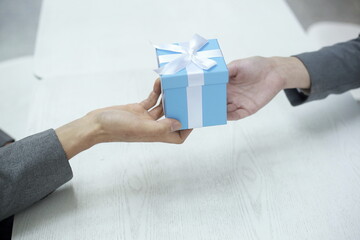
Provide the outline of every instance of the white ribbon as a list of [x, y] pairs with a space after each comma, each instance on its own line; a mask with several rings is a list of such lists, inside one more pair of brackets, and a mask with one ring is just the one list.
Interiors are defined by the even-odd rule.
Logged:
[[169, 75], [174, 74], [181, 70], [185, 68], [192, 63], [201, 69], [208, 70], [217, 64], [214, 60], [208, 58], [217, 57], [223, 57], [220, 49], [204, 51], [199, 51], [208, 41], [204, 38], [197, 34], [195, 34], [189, 42], [182, 43], [179, 45], [172, 44], [154, 45], [154, 47], [158, 49], [165, 50], [173, 52], [177, 52], [179, 54], [160, 55], [158, 59], [159, 59], [159, 64], [168, 62], [167, 64], [159, 68], [154, 70], [156, 72], [161, 75]]

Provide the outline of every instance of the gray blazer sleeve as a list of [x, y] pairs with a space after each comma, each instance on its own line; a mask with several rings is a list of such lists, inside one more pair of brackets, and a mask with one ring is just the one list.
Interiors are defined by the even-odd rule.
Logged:
[[303, 103], [324, 98], [331, 94], [339, 94], [351, 89], [360, 88], [360, 36], [358, 38], [350, 41], [323, 48], [318, 51], [300, 54], [295, 56], [303, 62], [309, 73], [311, 82], [311, 88], [308, 94], [302, 93], [296, 89], [286, 89], [285, 93], [288, 99], [293, 106], [299, 105]]
[[72, 178], [72, 171], [67, 159], [66, 155], [59, 140], [54, 130], [51, 129], [37, 134], [18, 141], [4, 147], [0, 148], [0, 220], [12, 215], [40, 200], [49, 194], [57, 188], [68, 181]]

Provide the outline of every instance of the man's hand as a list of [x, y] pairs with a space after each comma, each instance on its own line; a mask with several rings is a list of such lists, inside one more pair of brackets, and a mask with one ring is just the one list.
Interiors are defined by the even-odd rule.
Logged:
[[229, 73], [229, 82], [227, 88], [227, 102], [228, 120], [236, 120], [244, 118], [253, 114], [263, 107], [275, 97], [277, 93], [286, 88], [301, 88], [306, 89], [310, 88], [310, 82], [309, 75], [305, 67], [300, 60], [294, 57], [283, 58], [277, 57], [269, 58], [255, 57], [233, 61], [228, 65]]
[[153, 89], [148, 98], [141, 102], [132, 104], [111, 107], [95, 110], [89, 113], [84, 117], [59, 128], [56, 131], [62, 145], [69, 159], [78, 153], [98, 143], [107, 142], [150, 142], [183, 143], [192, 130], [188, 130], [176, 131], [181, 128], [181, 123], [174, 119], [165, 119], [157, 120], [163, 116], [163, 111], [162, 104], [155, 106], [161, 93], [159, 78], [155, 83]]

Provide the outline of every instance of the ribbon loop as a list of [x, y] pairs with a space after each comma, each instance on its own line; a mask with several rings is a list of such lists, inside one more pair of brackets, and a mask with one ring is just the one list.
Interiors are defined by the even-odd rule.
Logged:
[[189, 49], [193, 51], [192, 52], [193, 54], [197, 52], [199, 50], [205, 45], [206, 45], [208, 41], [204, 38], [197, 34], [195, 34], [192, 38], [189, 43]]
[[179, 45], [172, 44], [152, 45], [157, 49], [165, 50], [167, 51], [176, 52], [176, 54], [163, 55], [159, 56], [160, 63], [169, 62], [165, 65], [155, 70], [158, 74], [163, 75], [167, 75], [174, 74], [180, 71], [188, 66], [189, 64], [194, 63], [198, 67], [205, 70], [208, 70], [216, 65], [216, 61], [208, 58], [215, 57], [221, 57], [222, 55], [220, 50], [213, 50], [203, 51], [197, 52], [202, 48], [208, 43], [208, 40], [204, 38], [197, 34], [195, 34], [189, 42], [183, 43]]

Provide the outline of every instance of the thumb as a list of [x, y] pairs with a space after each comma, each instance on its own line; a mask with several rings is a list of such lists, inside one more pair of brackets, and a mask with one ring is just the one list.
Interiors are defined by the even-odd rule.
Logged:
[[181, 129], [182, 125], [181, 124], [178, 120], [169, 118], [167, 118], [157, 121], [161, 128], [165, 130], [165, 131], [172, 132], [176, 131]]
[[230, 62], [227, 66], [229, 73], [229, 77], [232, 78], [230, 77], [234, 77], [236, 76], [238, 71], [237, 66], [239, 60], [234, 61]]

